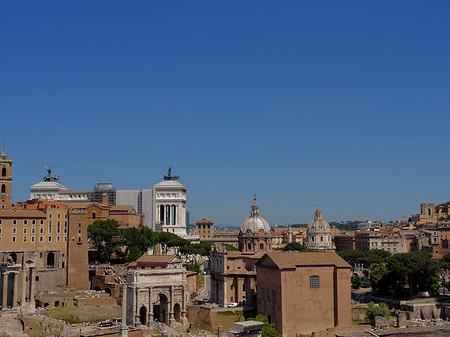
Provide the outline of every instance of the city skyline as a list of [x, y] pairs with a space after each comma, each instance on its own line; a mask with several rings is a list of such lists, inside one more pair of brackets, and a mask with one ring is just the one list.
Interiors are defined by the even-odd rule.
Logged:
[[287, 3], [283, 6], [269, 2], [210, 4], [202, 5], [135, 2], [131, 5], [113, 1], [88, 3], [2, 3], [3, 58], [0, 85], [0, 106], [6, 155], [13, 159], [13, 201], [28, 200], [30, 186], [42, 180], [45, 165], [52, 165], [62, 184], [70, 189], [90, 190], [99, 182], [113, 182], [118, 189], [150, 188], [161, 180], [169, 164], [187, 188], [187, 208], [191, 213], [191, 223], [202, 217], [209, 217], [217, 224], [238, 226], [248, 217], [254, 193], [261, 207], [261, 215], [271, 224], [310, 223], [316, 206], [320, 206], [327, 221], [367, 219], [389, 221], [417, 214], [421, 202], [445, 202], [450, 199], [446, 176], [450, 163], [444, 147], [448, 142], [450, 71], [449, 3], [440, 1], [425, 5], [415, 1], [388, 3]]

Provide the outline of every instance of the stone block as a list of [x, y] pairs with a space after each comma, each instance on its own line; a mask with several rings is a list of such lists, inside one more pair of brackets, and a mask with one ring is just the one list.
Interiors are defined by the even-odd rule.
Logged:
[[397, 311], [397, 327], [400, 328], [406, 328], [407, 324], [407, 316], [406, 312], [399, 311], [398, 313]]
[[389, 326], [389, 322], [387, 318], [383, 316], [379, 316], [375, 317], [375, 327], [377, 330], [382, 329], [383, 329]]

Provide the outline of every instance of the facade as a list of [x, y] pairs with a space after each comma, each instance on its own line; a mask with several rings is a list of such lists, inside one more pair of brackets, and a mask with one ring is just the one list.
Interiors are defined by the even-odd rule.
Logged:
[[332, 234], [331, 229], [329, 225], [322, 217], [322, 211], [318, 208], [316, 208], [314, 216], [314, 220], [308, 225], [307, 230], [307, 235], [306, 248], [311, 250], [320, 251], [330, 252], [335, 250], [334, 244], [332, 240]]
[[341, 234], [337, 235], [333, 235], [333, 241], [335, 245], [336, 249], [336, 251], [349, 250], [354, 250], [355, 248], [355, 235], [353, 234]]
[[132, 269], [127, 271], [126, 280], [126, 321], [127, 325], [137, 327], [141, 325], [148, 326], [154, 321], [162, 322], [176, 327], [178, 324], [187, 328], [188, 322], [186, 315], [186, 304], [188, 300], [186, 273], [181, 261], [173, 257], [166, 267], [155, 269]]
[[213, 246], [210, 255], [210, 287], [211, 301], [225, 307], [231, 303], [249, 307], [255, 307], [256, 303], [256, 273], [255, 264], [265, 253], [272, 250], [272, 236], [270, 232], [270, 227], [266, 220], [259, 215], [259, 206], [255, 200], [251, 208], [251, 212], [250, 217], [245, 220], [242, 225], [238, 235], [239, 251], [228, 251], [219, 243]]
[[369, 229], [357, 231], [355, 234], [355, 248], [364, 252], [373, 249], [378, 249], [387, 251], [393, 254], [398, 253], [403, 253], [407, 252], [408, 247], [406, 237], [398, 233], [394, 233], [393, 231], [381, 228], [367, 228]]
[[350, 265], [333, 252], [271, 252], [264, 255], [256, 265], [257, 277], [257, 312], [268, 317], [269, 322], [274, 323], [278, 332], [284, 336], [290, 337], [333, 329], [337, 329], [351, 326], [351, 302]]
[[205, 218], [196, 221], [196, 233], [200, 238], [200, 240], [205, 239], [209, 239], [213, 238], [214, 234], [214, 228], [213, 221], [209, 219]]

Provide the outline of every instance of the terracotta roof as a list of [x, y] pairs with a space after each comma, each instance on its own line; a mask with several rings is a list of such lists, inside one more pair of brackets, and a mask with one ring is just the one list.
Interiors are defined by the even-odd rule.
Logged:
[[[346, 262], [340, 256], [333, 252], [270, 252], [265, 255], [270, 259], [281, 269], [287, 269], [294, 268], [297, 266], [315, 266], [334, 265], [340, 268], [351, 268], [351, 266]], [[257, 264], [262, 266], [262, 261], [266, 258], [264, 256]]]
[[242, 253], [239, 251], [227, 251], [227, 258], [238, 258], [242, 256]]
[[135, 262], [144, 262], [163, 263], [170, 263], [174, 257], [174, 255], [150, 255], [144, 254]]
[[0, 209], [0, 218], [16, 218], [14, 217], [21, 218], [46, 218], [46, 214], [43, 212], [39, 210], [19, 209]]
[[129, 213], [137, 213], [132, 205], [114, 205], [116, 206], [111, 206], [111, 207], [110, 211], [112, 212], [123, 211], [127, 211]]
[[195, 275], [198, 273], [194, 271], [187, 271], [186, 275], [189, 276]]

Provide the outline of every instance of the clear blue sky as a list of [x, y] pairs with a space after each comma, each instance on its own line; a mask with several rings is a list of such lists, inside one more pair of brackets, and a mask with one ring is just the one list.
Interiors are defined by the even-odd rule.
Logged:
[[169, 163], [188, 188], [188, 205], [192, 220], [208, 216], [218, 224], [239, 225], [249, 214], [253, 194], [257, 194], [262, 214], [272, 225], [311, 221], [315, 206], [320, 205], [327, 220], [334, 221], [367, 218], [383, 220], [397, 219], [418, 212], [420, 202], [441, 202], [450, 200], [449, 166], [450, 80], [450, 1], [403, 1], [100, 1], [8, 1], [0, 4], [0, 126], [6, 140], [6, 152], [14, 161], [13, 201], [28, 199], [29, 186], [40, 181], [45, 174], [44, 165], [53, 165], [54, 173], [61, 175], [61, 183], [71, 189], [91, 189], [98, 182], [112, 182], [120, 189], [149, 188], [161, 180]]

